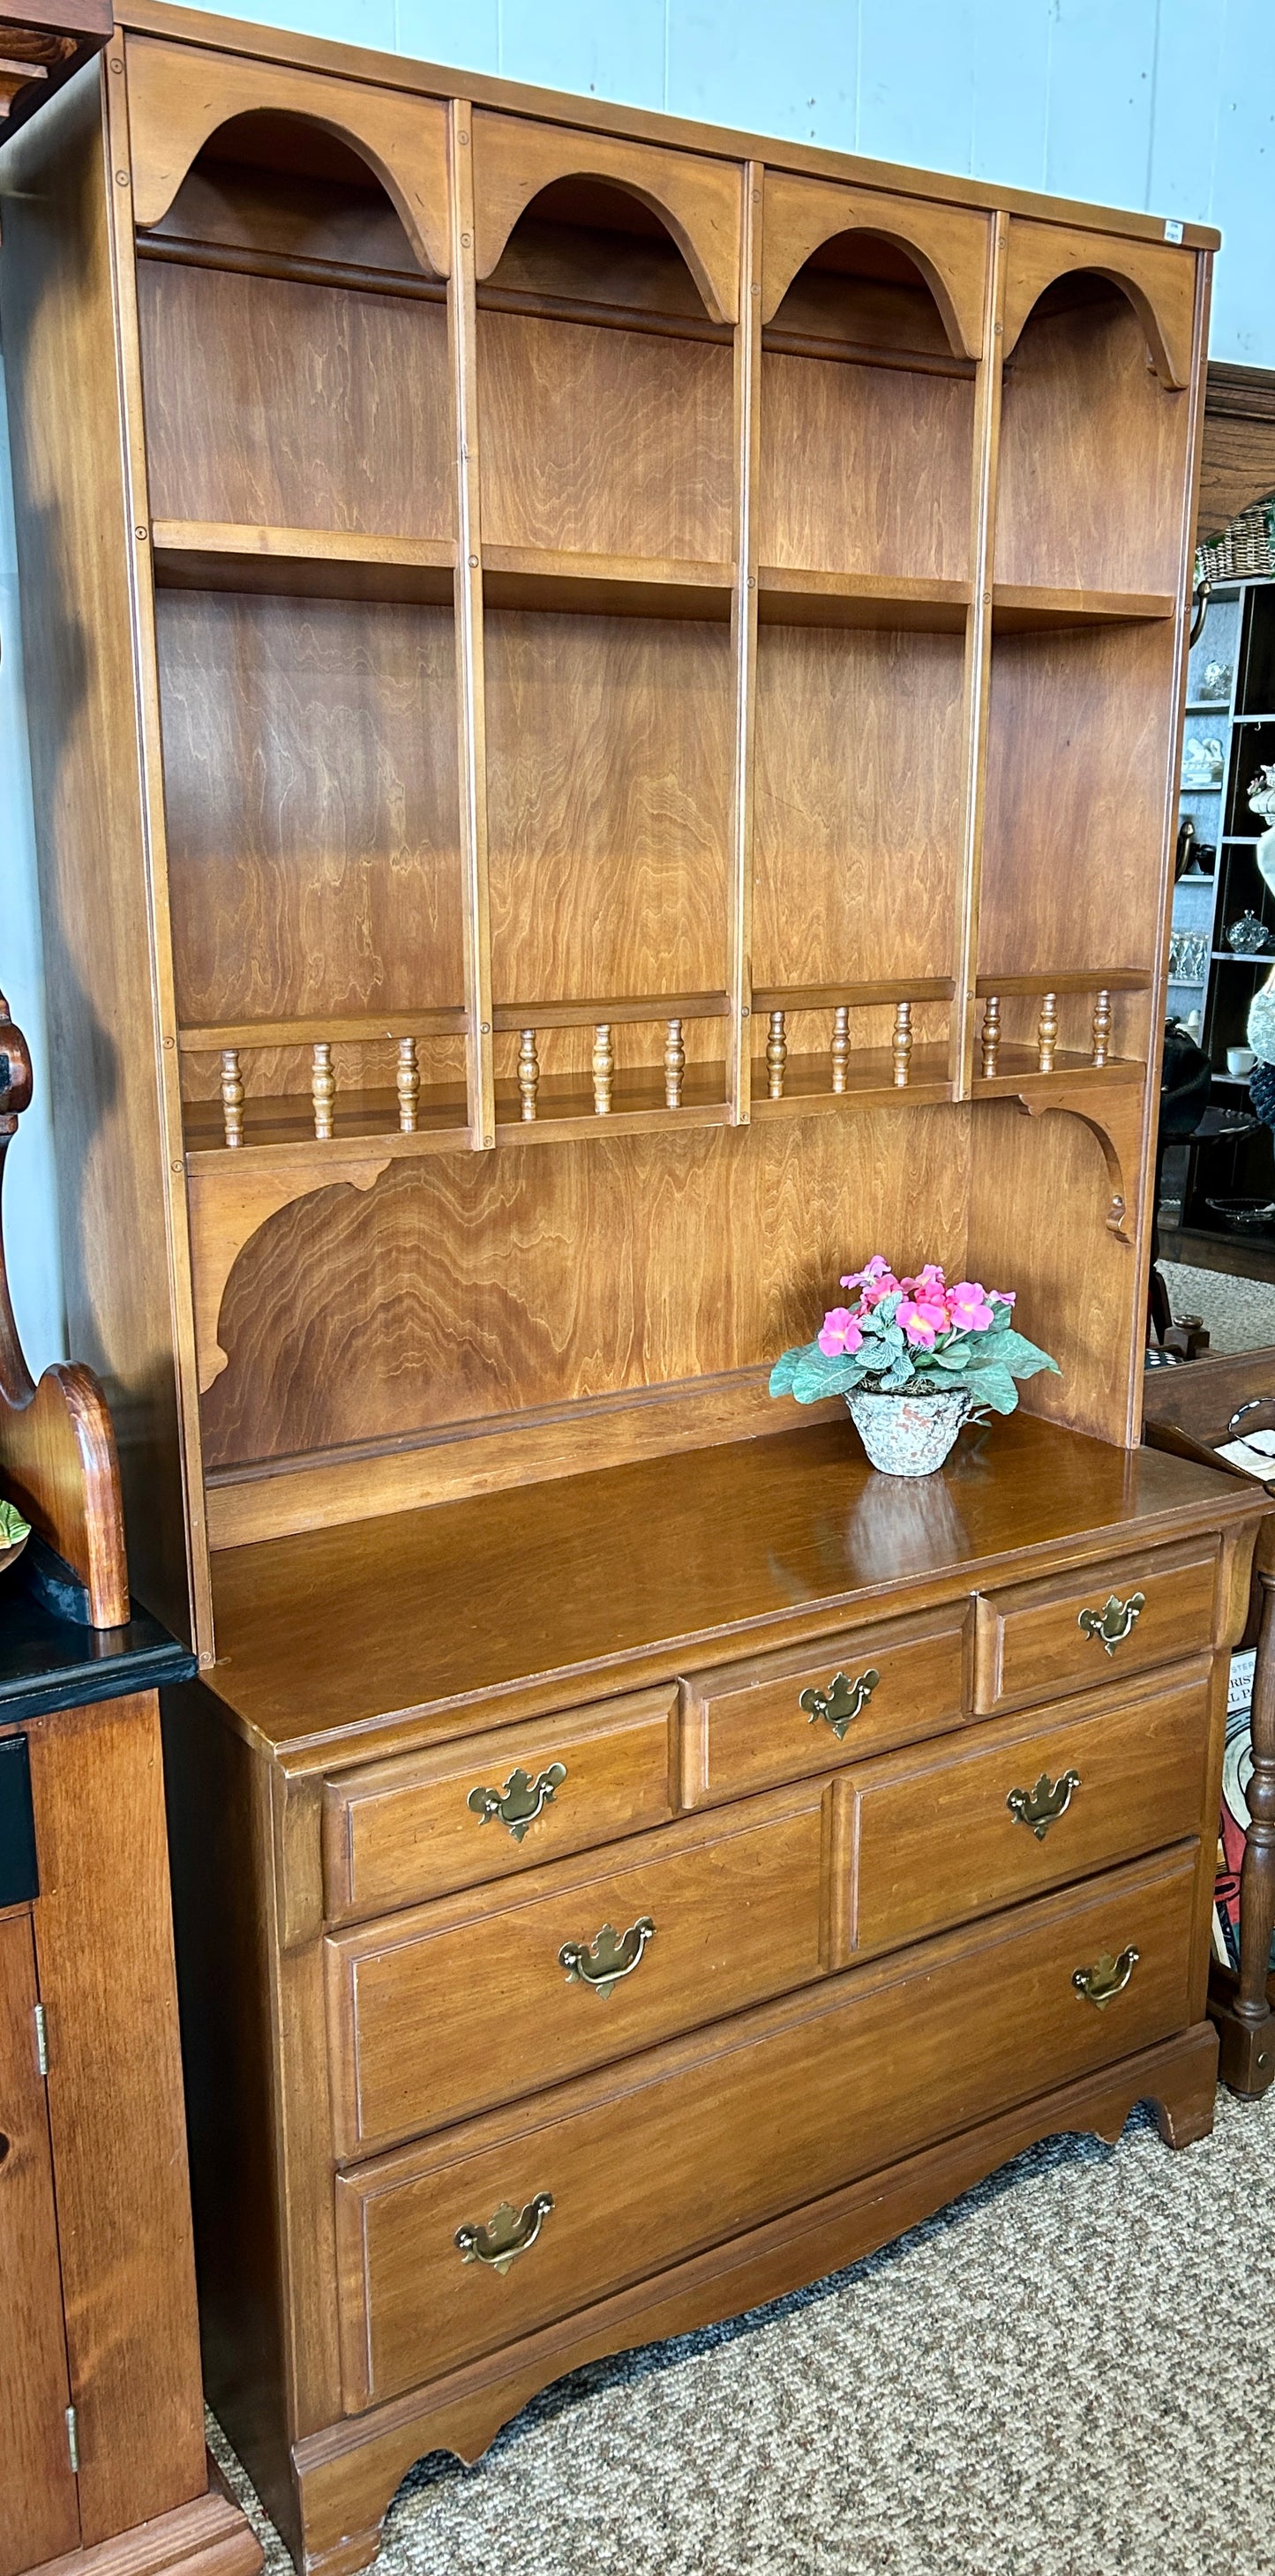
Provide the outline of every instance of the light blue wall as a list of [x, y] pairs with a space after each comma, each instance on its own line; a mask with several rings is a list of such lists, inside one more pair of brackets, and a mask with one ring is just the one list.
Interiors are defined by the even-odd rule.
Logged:
[[[1211, 355], [1228, 362], [1275, 367], [1275, 0], [413, 0], [270, 0], [251, 13], [261, 22], [419, 56], [428, 60], [951, 172], [1219, 225], [1226, 237], [1215, 275]], [[43, 1099], [43, 1011], [6, 451], [0, 450], [0, 983], [33, 1044]], [[18, 1317], [34, 1365], [60, 1354], [62, 1335], [50, 1125], [37, 1105], [11, 1148], [6, 1238]]]

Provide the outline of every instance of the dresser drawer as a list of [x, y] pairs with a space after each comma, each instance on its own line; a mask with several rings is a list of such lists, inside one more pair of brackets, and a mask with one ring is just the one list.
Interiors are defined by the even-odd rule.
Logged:
[[1050, 1698], [1060, 1690], [1093, 1686], [1108, 1672], [1121, 1680], [1126, 1673], [1194, 1656], [1213, 1642], [1218, 1553], [1216, 1539], [1187, 1541], [1158, 1551], [1108, 1562], [1090, 1573], [1048, 1579], [977, 1599], [975, 1706], [982, 1713]]
[[[400, 2150], [336, 2179], [340, 2321], [346, 2406], [351, 2412], [445, 2373], [692, 2253], [735, 2236], [1047, 2087], [1059, 2086], [1187, 2025], [1195, 1856], [1178, 1854], [1123, 1870], [906, 1954], [826, 1981], [815, 1991], [568, 2085], [519, 2112], [498, 2112], [428, 2144]], [[1129, 1981], [1100, 2009], [1072, 1981], [1110, 1958]], [[490, 2259], [512, 2234], [530, 2240], [501, 2273]]]
[[940, 1731], [960, 1719], [964, 1702], [968, 1604], [837, 1634], [823, 1641], [702, 1672], [684, 1684], [682, 1742], [682, 1803], [693, 1807], [828, 1770], [874, 1751]]
[[324, 1820], [324, 1871], [327, 1918], [337, 1922], [489, 1881], [656, 1824], [671, 1817], [672, 1728], [677, 1693], [663, 1687], [542, 1721], [488, 1732], [343, 1774], [327, 1785]]
[[944, 1747], [926, 1745], [856, 1768], [838, 1787], [849, 1808], [851, 1944], [857, 1955], [900, 1947], [934, 1932], [1201, 1832], [1209, 1739], [1208, 1674], [1190, 1679], [1115, 1695], [1118, 1704], [1095, 1707], [1090, 1700], [1025, 1721], [1013, 1717], [970, 1729]]
[[[476, 1920], [472, 1898], [455, 1898], [325, 1942], [337, 2155], [348, 2157], [524, 2094], [811, 1980], [826, 1962], [824, 1879], [831, 1791], [814, 1783], [702, 1822], [671, 1827], [596, 1860], [565, 1862], [484, 1897], [485, 1912]], [[570, 1944], [583, 1952], [570, 1976], [559, 1954]]]

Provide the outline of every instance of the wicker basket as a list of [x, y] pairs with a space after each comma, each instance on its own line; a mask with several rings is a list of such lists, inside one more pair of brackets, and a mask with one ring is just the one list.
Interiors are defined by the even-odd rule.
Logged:
[[1275, 493], [1251, 504], [1241, 512], [1218, 535], [1202, 542], [1196, 549], [1195, 582], [1207, 578], [1214, 582], [1275, 574]]

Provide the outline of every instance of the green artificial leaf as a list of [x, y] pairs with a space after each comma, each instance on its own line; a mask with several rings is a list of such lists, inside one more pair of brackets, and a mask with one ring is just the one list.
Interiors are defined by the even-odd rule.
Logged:
[[1008, 1369], [989, 1363], [972, 1372], [966, 1383], [971, 1401], [980, 1407], [989, 1406], [997, 1413], [1007, 1415], [1017, 1408], [1018, 1399], [1014, 1378]]
[[[1057, 1363], [1046, 1353], [1030, 1342], [1013, 1327], [997, 1332], [995, 1344], [983, 1364], [1006, 1368], [1016, 1377], [1025, 1378], [1045, 1370], [1061, 1374]], [[990, 1339], [990, 1334], [980, 1338], [985, 1342]]]
[[770, 1396], [775, 1397], [791, 1393], [797, 1368], [805, 1354], [804, 1348], [792, 1348], [782, 1354], [773, 1365], [769, 1382]]
[[811, 1403], [851, 1391], [859, 1382], [860, 1370], [856, 1360], [848, 1356], [827, 1357], [815, 1344], [801, 1354], [793, 1379], [792, 1392], [798, 1403]]
[[992, 1309], [993, 1323], [985, 1329], [990, 1332], [1001, 1332], [1012, 1327], [1014, 1311], [1012, 1307], [1002, 1304], [994, 1304]]
[[950, 1371], [965, 1370], [972, 1364], [975, 1352], [969, 1341], [961, 1341], [935, 1348], [930, 1365]]
[[878, 1391], [887, 1393], [902, 1392], [914, 1382], [916, 1374], [910, 1359], [906, 1356], [895, 1359], [892, 1365], [876, 1382]]
[[11, 1502], [0, 1498], [0, 1546], [7, 1548], [25, 1540], [30, 1534], [30, 1526]]

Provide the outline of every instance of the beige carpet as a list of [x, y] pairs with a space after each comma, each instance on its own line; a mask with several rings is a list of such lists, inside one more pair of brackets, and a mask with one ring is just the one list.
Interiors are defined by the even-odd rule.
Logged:
[[[1275, 2100], [1247, 2106], [1220, 2094], [1214, 2137], [1174, 2155], [1141, 2109], [1114, 2150], [1088, 2138], [1047, 2142], [880, 2255], [740, 2322], [592, 2367], [533, 2401], [473, 2470], [437, 2455], [405, 2480], [388, 2519], [381, 2576], [900, 2576], [1260, 2576], [1275, 2567]], [[287, 2576], [289, 2562], [272, 2534], [267, 2576]]]
[[1159, 1265], [1169, 1290], [1171, 1308], [1175, 1318], [1188, 1313], [1201, 1316], [1211, 1336], [1211, 1349], [1224, 1355], [1275, 1345], [1275, 1283], [1164, 1261]]

